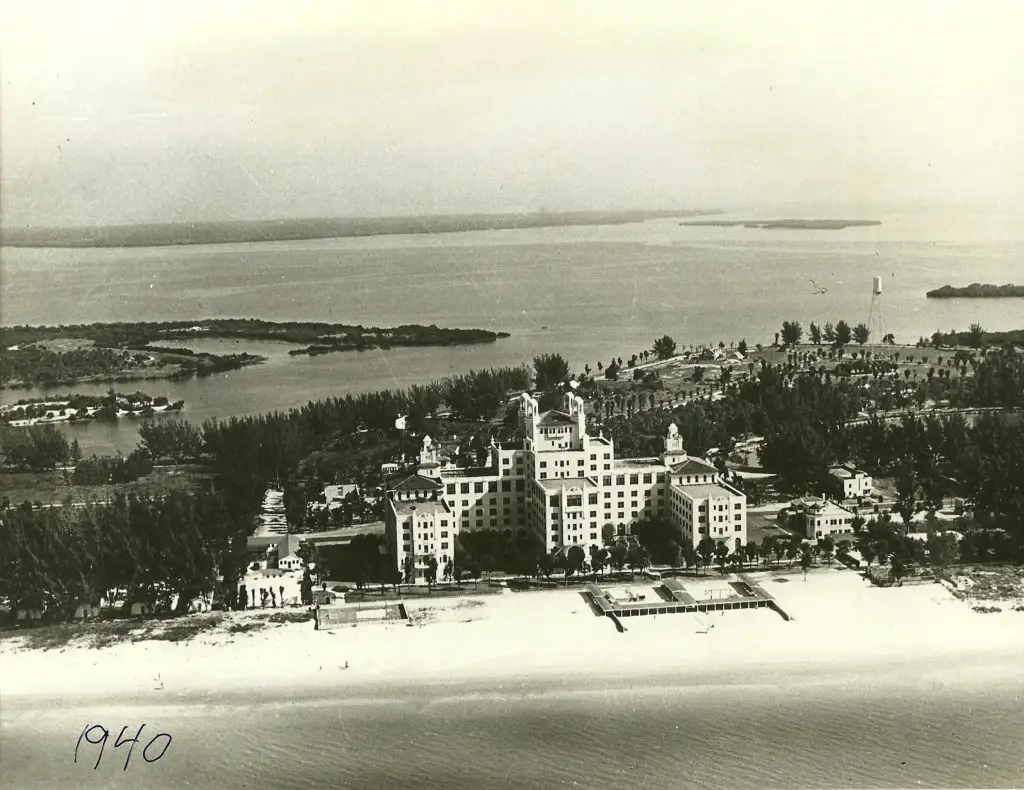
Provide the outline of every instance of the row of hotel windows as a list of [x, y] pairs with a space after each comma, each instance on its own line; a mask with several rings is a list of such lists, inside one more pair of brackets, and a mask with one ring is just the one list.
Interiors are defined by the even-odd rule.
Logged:
[[[582, 495], [568, 495], [566, 498], [566, 507], [578, 507], [582, 506]], [[549, 505], [553, 508], [558, 508], [560, 505], [560, 494], [551, 494], [548, 498]], [[636, 502], [640, 497], [640, 491], [633, 490], [629, 492], [630, 498], [633, 502], [633, 507], [636, 507]], [[597, 493], [590, 493], [588, 496], [588, 503], [592, 505], [598, 504], [599, 498]], [[625, 499], [626, 492], [620, 490], [617, 494], [618, 499]], [[612, 498], [611, 492], [607, 491], [604, 494], [604, 499], [608, 500]], [[660, 500], [664, 500], [664, 492], [658, 492], [656, 497]], [[650, 497], [644, 496], [645, 501]], [[610, 506], [609, 502], [606, 506]]]
[[[513, 481], [509, 480], [501, 480], [500, 485], [502, 492], [512, 492], [514, 483], [516, 491], [525, 491], [525, 480], [519, 480]], [[483, 480], [472, 483], [464, 483], [458, 484], [460, 493], [465, 494], [470, 494], [470, 485], [473, 485], [473, 493], [485, 493]], [[499, 481], [488, 481], [486, 492], [495, 494], [498, 490]], [[455, 495], [457, 492], [457, 484], [453, 483], [448, 483], [446, 489], [447, 495]]]

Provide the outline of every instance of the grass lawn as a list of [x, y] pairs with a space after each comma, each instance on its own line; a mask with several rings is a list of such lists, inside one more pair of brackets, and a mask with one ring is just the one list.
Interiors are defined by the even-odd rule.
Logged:
[[786, 541], [795, 534], [781, 526], [777, 521], [777, 513], [764, 513], [750, 512], [747, 516], [747, 538], [748, 542], [752, 540], [761, 543], [765, 537], [772, 536]]
[[15, 505], [25, 501], [47, 504], [62, 504], [69, 500], [73, 503], [91, 502], [108, 500], [115, 491], [158, 496], [177, 490], [206, 490], [212, 485], [212, 475], [201, 467], [191, 466], [163, 466], [155, 468], [151, 474], [130, 483], [93, 485], [70, 485], [70, 475], [62, 471], [32, 472], [0, 472], [0, 490]]

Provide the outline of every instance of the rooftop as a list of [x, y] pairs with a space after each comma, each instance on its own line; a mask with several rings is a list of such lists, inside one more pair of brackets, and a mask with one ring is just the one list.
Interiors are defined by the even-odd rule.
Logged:
[[702, 459], [688, 457], [687, 459], [671, 467], [673, 473], [678, 474], [717, 474], [718, 470], [713, 465]]
[[575, 477], [573, 478], [563, 478], [545, 479], [536, 481], [546, 490], [553, 492], [571, 488], [582, 489], [596, 488], [596, 482], [588, 477]]
[[576, 424], [576, 420], [573, 416], [557, 410], [550, 410], [540, 414], [537, 423], [538, 426], [543, 426], [564, 425], [571, 426]]
[[653, 471], [655, 468], [663, 470], [665, 466], [659, 458], [652, 457], [650, 458], [631, 458], [617, 459], [615, 465], [615, 470], [621, 470], [636, 469], [648, 471]]
[[472, 478], [477, 477], [484, 478], [493, 477], [498, 474], [498, 470], [494, 467], [467, 467], [463, 468], [451, 468], [445, 469], [443, 473], [446, 478]]
[[443, 500], [426, 500], [422, 501], [411, 500], [407, 501], [392, 502], [392, 505], [397, 515], [430, 514], [446, 514], [451, 512]]
[[817, 502], [806, 507], [807, 512], [814, 515], [839, 515], [843, 516], [848, 515], [853, 515], [853, 512], [834, 502], [826, 500]]
[[696, 499], [700, 499], [712, 497], [725, 497], [742, 495], [740, 492], [725, 484], [685, 484], [681, 486], [679, 484], [673, 483], [672, 487], [677, 489], [689, 496]]
[[396, 481], [388, 483], [388, 491], [401, 491], [434, 490], [440, 488], [442, 484], [439, 480], [427, 477], [418, 474], [414, 474]]
[[865, 473], [852, 466], [846, 465], [836, 465], [829, 468], [829, 473], [837, 478], [846, 479], [852, 478], [858, 475], [864, 475]]

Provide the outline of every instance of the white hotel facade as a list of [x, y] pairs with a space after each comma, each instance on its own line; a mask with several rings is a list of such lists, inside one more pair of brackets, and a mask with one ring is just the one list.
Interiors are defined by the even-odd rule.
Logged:
[[670, 425], [662, 454], [655, 458], [616, 459], [612, 441], [601, 435], [594, 437], [586, 433], [583, 399], [569, 393], [563, 410], [540, 411], [537, 401], [525, 392], [519, 399], [523, 441], [489, 446], [487, 466], [465, 469], [442, 462], [430, 438], [425, 437], [417, 472], [388, 486], [386, 521], [388, 545], [400, 572], [412, 556], [415, 582], [422, 584], [431, 556], [438, 562], [439, 575], [454, 556], [458, 532], [482, 529], [511, 530], [530, 529], [540, 536], [550, 553], [564, 547], [602, 545], [602, 527], [612, 523], [616, 536], [630, 535], [637, 524], [649, 517], [665, 516], [677, 527], [680, 543], [687, 541], [696, 546], [704, 536], [725, 544], [731, 551], [747, 542], [746, 496], [723, 480], [719, 471], [705, 460], [687, 456], [675, 425]]

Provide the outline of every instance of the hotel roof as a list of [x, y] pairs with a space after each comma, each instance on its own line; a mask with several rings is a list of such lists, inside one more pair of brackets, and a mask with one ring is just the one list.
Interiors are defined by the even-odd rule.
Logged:
[[576, 424], [576, 419], [568, 414], [557, 410], [550, 410], [540, 414], [537, 424], [539, 426], [566, 425], [572, 426]]
[[708, 483], [709, 484], [689, 485], [684, 485], [672, 484], [674, 488], [695, 499], [702, 499], [712, 497], [722, 497], [741, 496], [740, 492], [725, 485]]
[[537, 482], [548, 491], [554, 492], [569, 488], [586, 489], [596, 488], [596, 482], [587, 477], [575, 477], [573, 478], [558, 478], [538, 480]]
[[443, 500], [430, 500], [420, 501], [408, 500], [404, 501], [393, 502], [392, 505], [397, 515], [431, 514], [433, 515], [450, 513], [451, 511]]
[[388, 491], [401, 491], [434, 490], [440, 488], [442, 484], [439, 480], [417, 474], [413, 474], [388, 485]]
[[615, 470], [623, 470], [634, 469], [648, 471], [654, 471], [658, 469], [664, 470], [664, 465], [660, 459], [652, 457], [650, 458], [631, 458], [617, 459], [615, 463]]
[[678, 474], [717, 474], [718, 470], [712, 465], [705, 461], [691, 457], [671, 467], [673, 473]]

